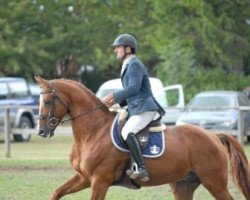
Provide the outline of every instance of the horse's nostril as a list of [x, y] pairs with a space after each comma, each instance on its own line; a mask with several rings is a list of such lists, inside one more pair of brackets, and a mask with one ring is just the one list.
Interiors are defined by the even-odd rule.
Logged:
[[39, 130], [39, 131], [38, 135], [44, 137], [45, 135], [45, 131], [43, 130]]

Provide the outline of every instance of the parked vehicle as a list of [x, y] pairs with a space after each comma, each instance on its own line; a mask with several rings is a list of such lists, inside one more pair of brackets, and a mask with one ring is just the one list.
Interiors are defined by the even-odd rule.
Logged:
[[246, 94], [250, 101], [250, 86], [248, 86], [244, 88], [243, 92]]
[[39, 104], [40, 92], [40, 88], [38, 84], [33, 82], [29, 82], [28, 84], [31, 94], [32, 98], [35, 100], [35, 104], [39, 105], [37, 104]]
[[[241, 92], [231, 91], [210, 91], [206, 92], [202, 92], [196, 95], [190, 102], [186, 107], [185, 110], [179, 118], [176, 123], [176, 125], [187, 124], [192, 124], [200, 126], [206, 129], [210, 129], [216, 131], [221, 130], [233, 135], [237, 135], [238, 127], [238, 122], [239, 112], [238, 110], [239, 106], [250, 106], [250, 102], [245, 94]], [[245, 126], [244, 129], [245, 135], [250, 135], [250, 111], [247, 111], [244, 118], [245, 122]]]
[[[170, 86], [164, 87], [162, 82], [159, 79], [150, 77], [150, 82], [152, 89], [153, 94], [157, 100], [166, 111], [166, 115], [162, 117], [162, 122], [166, 124], [167, 125], [174, 125], [176, 121], [181, 113], [181, 108], [185, 107], [184, 98], [184, 94], [182, 85], [179, 84]], [[122, 84], [120, 79], [112, 79], [102, 84], [99, 88], [96, 93], [96, 96], [101, 99], [108, 94], [116, 91], [122, 89]], [[172, 93], [173, 92], [177, 93], [175, 101], [175, 105], [171, 106], [169, 109], [168, 94]]]
[[[22, 106], [33, 105], [31, 106], [37, 105], [36, 100], [32, 98], [30, 90], [26, 81], [24, 78], [2, 77], [0, 79], [0, 127], [3, 128], [4, 126], [4, 121], [6, 106]], [[39, 109], [35, 109], [20, 107], [10, 108], [10, 128], [34, 128], [36, 125], [36, 119], [35, 112], [38, 113], [37, 110]], [[21, 134], [13, 134], [14, 141], [29, 141], [32, 135], [26, 134], [19, 133]], [[0, 133], [4, 133], [1, 130]]]

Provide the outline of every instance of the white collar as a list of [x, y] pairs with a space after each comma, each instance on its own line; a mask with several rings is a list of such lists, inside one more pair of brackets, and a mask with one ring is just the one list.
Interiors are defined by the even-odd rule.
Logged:
[[131, 60], [135, 57], [137, 57], [133, 54], [131, 55], [129, 55], [123, 62], [122, 68], [121, 71], [121, 75], [122, 75], [125, 69], [127, 64], [130, 63]]

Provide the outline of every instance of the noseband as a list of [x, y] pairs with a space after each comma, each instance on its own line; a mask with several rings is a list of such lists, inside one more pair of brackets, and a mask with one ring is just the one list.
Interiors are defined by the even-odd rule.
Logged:
[[53, 133], [58, 124], [61, 124], [67, 121], [71, 121], [81, 116], [85, 115], [98, 109], [104, 106], [104, 104], [101, 104], [92, 109], [92, 110], [81, 113], [73, 117], [66, 119], [60, 121], [58, 117], [56, 117], [55, 112], [55, 101], [58, 100], [65, 108], [68, 114], [70, 112], [69, 110], [69, 106], [56, 94], [56, 90], [53, 88], [53, 84], [52, 81], [50, 82], [51, 90], [47, 91], [41, 91], [40, 95], [47, 94], [52, 94], [52, 97], [50, 101], [46, 102], [44, 102], [45, 106], [48, 106], [49, 108], [49, 114], [47, 115], [40, 114], [38, 118], [38, 119], [47, 120], [47, 122], [45, 128], [49, 133], [50, 137], [53, 136], [54, 133]]

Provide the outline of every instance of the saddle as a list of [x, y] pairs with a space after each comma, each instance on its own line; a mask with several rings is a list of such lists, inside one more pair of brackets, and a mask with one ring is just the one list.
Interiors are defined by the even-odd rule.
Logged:
[[[143, 150], [147, 147], [149, 140], [149, 136], [150, 132], [160, 132], [166, 129], [166, 127], [161, 121], [161, 116], [156, 119], [152, 121], [143, 129], [136, 134], [136, 136], [138, 140], [142, 150]], [[121, 131], [127, 120], [128, 112], [124, 109], [120, 110], [119, 111], [118, 123], [119, 125], [119, 131], [118, 135], [121, 141], [123, 141], [125, 145], [125, 143], [122, 137], [121, 132]]]

